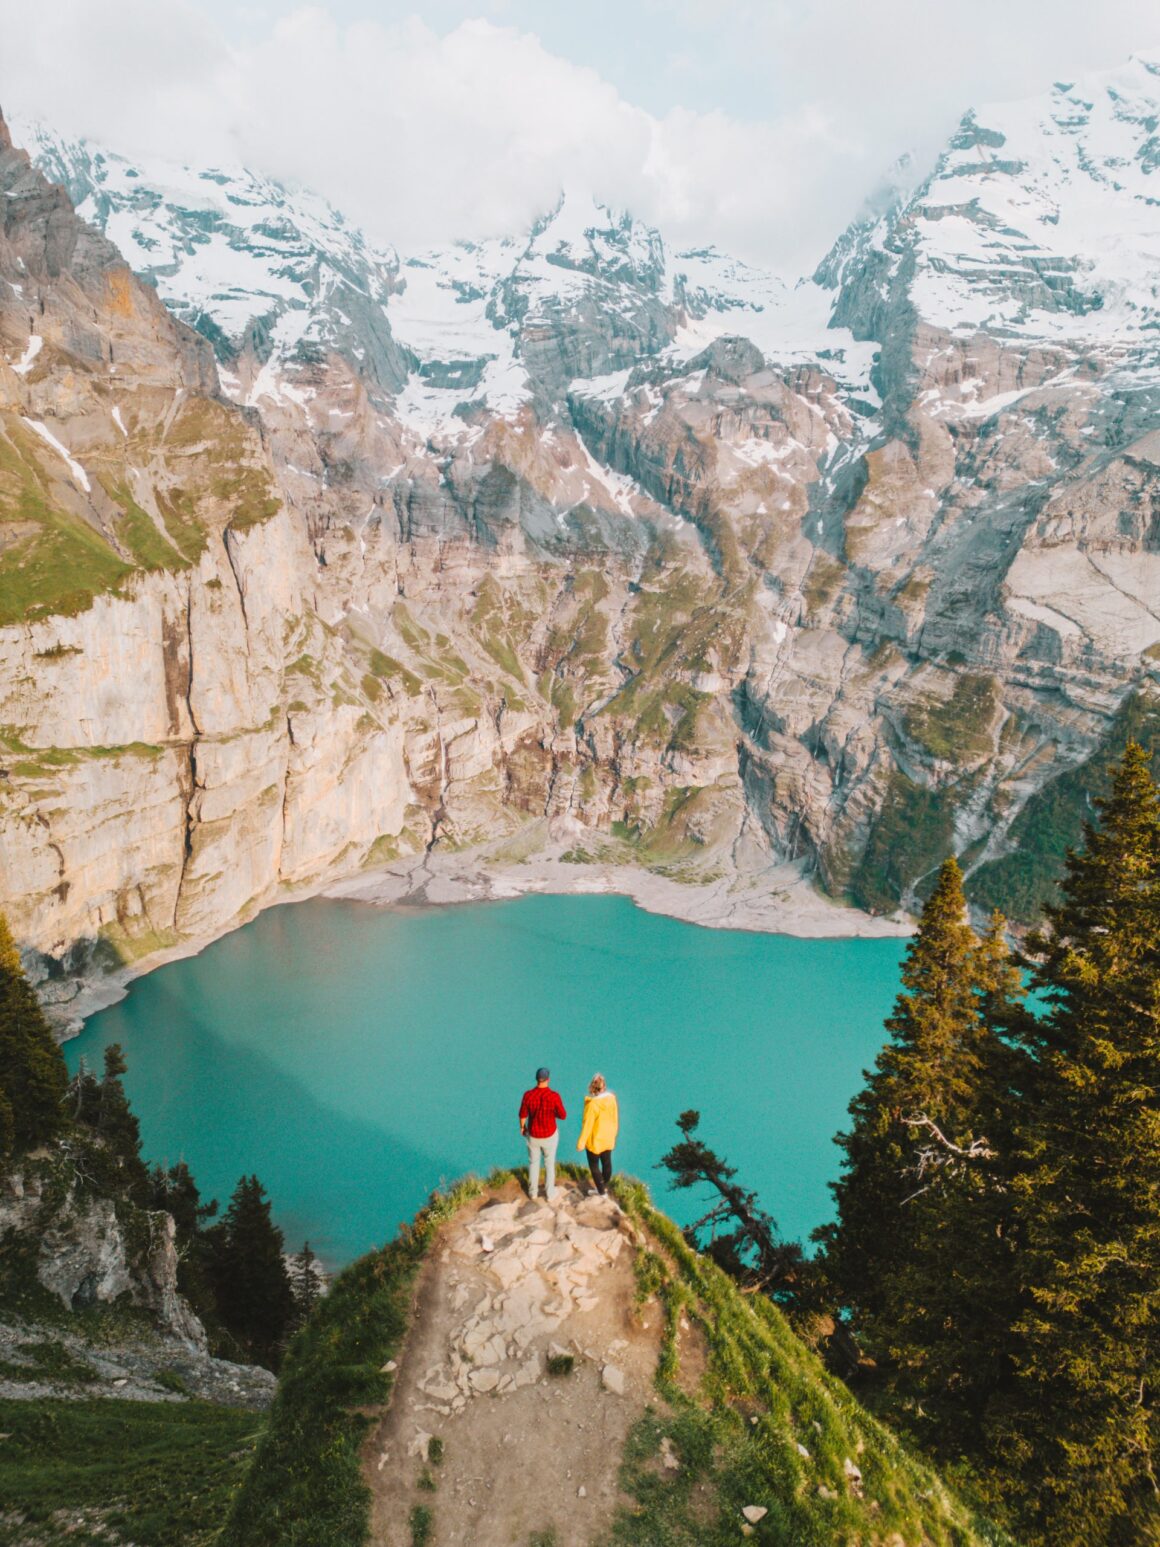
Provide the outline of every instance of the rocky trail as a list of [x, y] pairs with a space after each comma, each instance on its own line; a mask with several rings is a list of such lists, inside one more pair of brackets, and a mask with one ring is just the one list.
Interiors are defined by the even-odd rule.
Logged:
[[634, 1315], [633, 1227], [612, 1199], [565, 1179], [553, 1204], [529, 1201], [514, 1181], [457, 1215], [432, 1249], [418, 1282], [416, 1315], [398, 1367], [392, 1398], [372, 1430], [365, 1449], [365, 1469], [374, 1497], [372, 1543], [379, 1547], [411, 1547], [414, 1511], [430, 1511], [430, 1543], [498, 1547], [549, 1539], [558, 1547], [580, 1547], [598, 1538], [622, 1500], [617, 1474], [629, 1428], [656, 1397], [653, 1382], [661, 1340], [656, 1308]]

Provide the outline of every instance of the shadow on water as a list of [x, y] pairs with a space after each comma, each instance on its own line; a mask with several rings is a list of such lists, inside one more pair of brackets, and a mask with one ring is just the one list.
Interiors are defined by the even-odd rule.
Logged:
[[434, 1188], [455, 1179], [463, 1170], [450, 1154], [416, 1148], [385, 1127], [353, 1116], [320, 1098], [305, 1079], [293, 1077], [270, 1056], [222, 1036], [160, 972], [133, 986], [132, 998], [104, 1013], [64, 1048], [71, 1071], [82, 1058], [98, 1069], [105, 1045], [119, 1040], [128, 1058], [127, 1091], [142, 1128], [145, 1158], [169, 1166], [182, 1159], [189, 1164], [205, 1200], [216, 1196], [223, 1211], [239, 1175], [257, 1173], [272, 1197], [276, 1216], [293, 1251], [307, 1238], [324, 1261], [344, 1261], [394, 1236]]

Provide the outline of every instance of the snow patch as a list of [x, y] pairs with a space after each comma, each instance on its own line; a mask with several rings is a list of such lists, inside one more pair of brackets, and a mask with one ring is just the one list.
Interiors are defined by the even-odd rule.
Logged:
[[82, 466], [75, 460], [64, 446], [48, 429], [41, 421], [22, 416], [25, 423], [67, 463], [73, 475], [87, 493], [91, 491], [90, 481]]
[[24, 376], [30, 371], [43, 346], [43, 340], [41, 336], [32, 334], [19, 362], [15, 363], [12, 368], [16, 374]]

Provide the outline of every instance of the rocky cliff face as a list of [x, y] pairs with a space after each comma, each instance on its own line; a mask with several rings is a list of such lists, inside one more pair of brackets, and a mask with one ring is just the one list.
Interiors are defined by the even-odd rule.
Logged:
[[0, 1238], [5, 1244], [9, 1270], [24, 1264], [26, 1277], [54, 1296], [66, 1311], [81, 1311], [93, 1306], [126, 1302], [148, 1313], [160, 1330], [192, 1351], [204, 1353], [208, 1344], [203, 1326], [177, 1289], [178, 1260], [173, 1217], [161, 1211], [149, 1211], [93, 1190], [85, 1177], [84, 1156], [66, 1144], [29, 1156], [20, 1168], [6, 1174], [0, 1187]]
[[285, 890], [406, 854], [506, 834], [579, 852], [592, 846], [693, 882], [792, 861], [832, 894], [878, 911], [911, 901], [949, 847], [965, 855], [980, 901], [1001, 900], [1021, 813], [1126, 726], [1151, 735], [1160, 658], [1160, 439], [1154, 274], [1157, 66], [1137, 60], [1122, 72], [968, 118], [928, 179], [846, 233], [814, 278], [792, 287], [710, 251], [672, 253], [657, 232], [570, 194], [525, 236], [402, 258], [375, 249], [321, 202], [236, 169], [149, 167], [26, 126], [20, 135], [103, 238], [17, 150], [0, 149], [0, 682], [2, 903], [43, 967], [66, 983], [95, 960], [128, 960], [224, 930]]

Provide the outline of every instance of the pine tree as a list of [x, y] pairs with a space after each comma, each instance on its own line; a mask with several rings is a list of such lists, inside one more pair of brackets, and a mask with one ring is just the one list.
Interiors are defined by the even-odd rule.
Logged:
[[1160, 1540], [1160, 1515], [1155, 1474], [1160, 1430], [1155, 1398], [1160, 1374], [1160, 827], [1160, 796], [1141, 747], [1130, 745], [1115, 775], [1110, 796], [1096, 802], [1100, 824], [1086, 828], [1084, 851], [1069, 855], [1059, 903], [1046, 909], [1046, 927], [1028, 943], [1036, 966], [1032, 982], [1048, 1005], [1037, 1032], [1038, 1078], [1014, 1183], [1025, 1304], [1016, 1328], [1017, 1391], [992, 1425], [996, 1477], [1026, 1521], [1025, 1535], [1056, 1546]]
[[0, 1088], [0, 1167], [10, 1158], [15, 1144], [15, 1116], [10, 1102], [4, 1092]]
[[961, 873], [954, 859], [946, 861], [907, 951], [901, 974], [903, 989], [885, 1026], [891, 1040], [882, 1048], [862, 1090], [849, 1105], [853, 1126], [836, 1141], [845, 1152], [842, 1177], [834, 1185], [838, 1222], [823, 1233], [829, 1267], [859, 1322], [881, 1310], [893, 1269], [884, 1248], [905, 1226], [904, 1201], [917, 1190], [913, 1170], [917, 1131], [902, 1119], [923, 1116], [947, 1130], [953, 1128], [963, 1110], [972, 1106], [979, 1065], [979, 980], [976, 957], [977, 939], [967, 920]]
[[886, 1025], [891, 1037], [850, 1108], [853, 1126], [837, 1140], [845, 1152], [843, 1175], [834, 1187], [838, 1219], [818, 1233], [839, 1299], [879, 1364], [881, 1382], [899, 1414], [906, 1412], [926, 1443], [943, 1452], [957, 1452], [975, 1437], [992, 1394], [1008, 1375], [1005, 1316], [1010, 1304], [1011, 1240], [1003, 1218], [1009, 1206], [1001, 1179], [1010, 1088], [1020, 1076], [1018, 1055], [996, 1033], [1018, 1015], [1019, 978], [1005, 945], [1003, 919], [996, 917], [981, 942], [967, 921], [961, 874], [954, 859], [945, 862], [902, 966], [903, 990]]
[[800, 1244], [782, 1239], [775, 1220], [760, 1207], [756, 1194], [735, 1183], [736, 1169], [695, 1136], [701, 1117], [695, 1109], [681, 1113], [676, 1122], [683, 1138], [657, 1163], [673, 1175], [672, 1186], [682, 1190], [705, 1184], [718, 1195], [711, 1209], [683, 1232], [691, 1245], [712, 1257], [722, 1268], [750, 1288], [760, 1288], [782, 1305], [792, 1305], [800, 1293], [807, 1266]]
[[213, 1248], [211, 1276], [221, 1322], [251, 1357], [275, 1369], [294, 1316], [294, 1297], [284, 1257], [284, 1238], [281, 1230], [272, 1222], [270, 1202], [257, 1176], [241, 1177], [222, 1221], [210, 1233]]
[[95, 1126], [116, 1166], [116, 1184], [136, 1201], [144, 1203], [148, 1198], [150, 1187], [148, 1170], [141, 1157], [141, 1140], [139, 1123], [130, 1106], [122, 1080], [128, 1066], [120, 1044], [112, 1043], [105, 1048], [103, 1078], [100, 1082], [95, 1117]]
[[84, 1056], [79, 1059], [77, 1070], [68, 1085], [65, 1102], [66, 1113], [72, 1122], [95, 1128], [99, 1112], [100, 1096], [100, 1083], [93, 1074]]
[[218, 1206], [216, 1199], [203, 1205], [199, 1189], [187, 1163], [181, 1161], [167, 1169], [155, 1164], [149, 1174], [150, 1192], [149, 1207], [170, 1213], [174, 1219], [179, 1242], [191, 1240], [217, 1212]]
[[324, 1285], [317, 1257], [310, 1245], [309, 1241], [305, 1241], [301, 1250], [290, 1259], [288, 1269], [295, 1309], [294, 1327], [302, 1326], [310, 1317], [322, 1296]]
[[218, 1212], [217, 1200], [202, 1203], [199, 1189], [187, 1164], [182, 1161], [167, 1169], [155, 1164], [149, 1175], [149, 1207], [170, 1213], [175, 1220], [178, 1257], [178, 1287], [213, 1336], [217, 1332], [217, 1305], [211, 1279], [212, 1239], [205, 1228]]
[[68, 1081], [65, 1064], [35, 993], [23, 971], [18, 952], [6, 921], [0, 914], [0, 1096], [9, 1121], [0, 1121], [0, 1130], [9, 1129], [9, 1147], [17, 1151], [34, 1147], [54, 1137], [61, 1129], [65, 1116], [62, 1104]]

